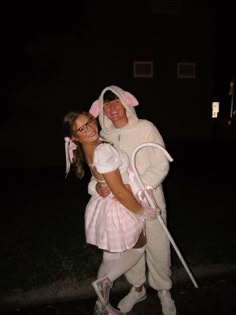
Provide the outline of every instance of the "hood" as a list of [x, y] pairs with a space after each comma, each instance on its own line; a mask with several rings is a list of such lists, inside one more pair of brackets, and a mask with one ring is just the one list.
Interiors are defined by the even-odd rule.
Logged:
[[132, 127], [137, 124], [138, 120], [138, 119], [134, 106], [140, 105], [139, 104], [136, 98], [130, 93], [126, 91], [125, 91], [119, 87], [114, 85], [112, 85], [105, 88], [104, 88], [99, 97], [98, 100], [94, 101], [89, 111], [93, 116], [98, 117], [100, 125], [104, 133], [109, 133], [116, 129], [113, 125], [111, 121], [104, 115], [103, 110], [104, 97], [104, 93], [109, 90], [113, 92], [120, 100], [122, 104], [126, 110], [126, 112], [128, 119], [128, 124], [124, 127], [122, 128], [128, 128]]

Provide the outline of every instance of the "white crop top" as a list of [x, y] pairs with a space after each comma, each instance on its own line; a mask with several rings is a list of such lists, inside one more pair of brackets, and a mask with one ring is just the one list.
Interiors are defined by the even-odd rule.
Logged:
[[129, 160], [128, 156], [125, 152], [119, 151], [110, 144], [108, 143], [102, 143], [96, 147], [94, 154], [93, 163], [93, 165], [96, 167], [97, 171], [101, 173], [101, 174], [113, 171], [119, 168], [123, 182], [126, 184], [130, 183], [129, 182], [128, 171], [129, 164]]

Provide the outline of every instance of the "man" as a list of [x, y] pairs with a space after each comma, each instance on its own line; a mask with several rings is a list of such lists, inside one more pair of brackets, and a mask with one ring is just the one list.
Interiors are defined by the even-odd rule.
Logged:
[[[137, 117], [134, 107], [138, 105], [137, 99], [131, 94], [116, 86], [108, 86], [102, 92], [98, 100], [93, 103], [90, 109], [90, 113], [97, 117], [98, 115], [101, 128], [101, 136], [110, 141], [118, 148], [126, 152], [130, 158], [133, 151], [138, 145], [149, 142], [156, 143], [165, 146], [162, 137], [157, 129], [152, 122]], [[161, 303], [163, 315], [176, 315], [176, 311], [175, 304], [169, 291], [172, 287], [171, 274], [171, 269], [170, 244], [168, 238], [158, 220], [157, 219], [146, 223], [146, 235], [147, 239], [146, 260], [144, 255], [135, 266], [126, 273], [126, 278], [133, 286], [128, 294], [119, 302], [118, 307], [122, 312], [129, 312], [135, 304], [146, 298], [146, 290], [144, 284], [146, 281], [146, 272], [145, 267], [147, 261], [148, 271], [148, 281], [150, 286], [157, 291]], [[161, 210], [162, 219], [166, 222], [166, 209], [165, 200], [162, 187], [162, 183], [169, 171], [169, 162], [161, 150], [150, 147], [146, 147], [138, 152], [136, 156], [136, 166], [142, 181], [145, 185], [155, 188], [154, 195], [157, 203]], [[89, 185], [89, 193], [92, 194], [95, 188], [104, 198], [109, 192], [109, 188], [97, 184], [96, 188], [92, 180]]]

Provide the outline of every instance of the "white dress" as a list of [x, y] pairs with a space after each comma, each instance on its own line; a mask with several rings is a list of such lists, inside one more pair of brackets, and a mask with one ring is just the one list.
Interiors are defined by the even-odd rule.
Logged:
[[[143, 228], [143, 220], [123, 206], [120, 202], [114, 199], [112, 194], [104, 198], [97, 193], [91, 197], [86, 207], [85, 214], [85, 225], [86, 241], [91, 244], [96, 245], [98, 248], [112, 252], [121, 252], [131, 248], [135, 245]], [[95, 149], [93, 164], [101, 174], [113, 171], [119, 168], [124, 184], [130, 184], [133, 192], [136, 193], [138, 187], [134, 175], [129, 166], [129, 160], [126, 153], [117, 151], [110, 143], [102, 143]]]

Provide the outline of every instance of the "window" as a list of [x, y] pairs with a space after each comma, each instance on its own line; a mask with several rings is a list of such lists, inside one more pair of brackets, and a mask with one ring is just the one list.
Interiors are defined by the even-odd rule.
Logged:
[[218, 116], [220, 104], [219, 102], [212, 102], [212, 118], [217, 118]]
[[134, 61], [133, 66], [133, 74], [135, 78], [152, 78], [153, 76], [153, 61]]

